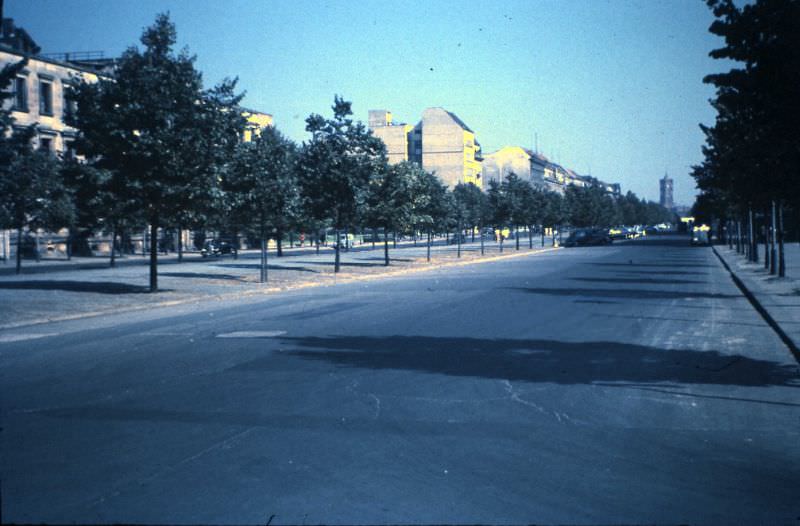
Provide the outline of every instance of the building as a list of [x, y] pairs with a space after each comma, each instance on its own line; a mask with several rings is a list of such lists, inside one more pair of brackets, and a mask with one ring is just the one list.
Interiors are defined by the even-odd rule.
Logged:
[[403, 123], [394, 123], [392, 113], [386, 110], [370, 110], [368, 124], [374, 135], [382, 140], [386, 146], [388, 160], [390, 164], [394, 164], [405, 161], [409, 161], [412, 155], [411, 148], [411, 139], [413, 126]]
[[590, 176], [580, 175], [570, 169], [551, 161], [546, 157], [529, 149], [518, 146], [508, 146], [484, 156], [482, 168], [484, 184], [492, 180], [500, 181], [513, 172], [519, 177], [529, 182], [536, 187], [563, 194], [568, 186], [584, 187], [591, 186], [600, 186], [608, 193], [612, 195], [620, 195], [620, 184], [606, 183]]
[[508, 146], [484, 156], [482, 166], [482, 173], [484, 184], [488, 184], [492, 180], [499, 182], [512, 173], [535, 186], [541, 188], [545, 188], [545, 170], [549, 162], [545, 157], [530, 150], [519, 146]]
[[384, 110], [370, 110], [369, 115], [369, 127], [375, 136], [381, 138], [386, 145], [389, 162], [394, 163], [405, 161], [416, 162], [425, 170], [436, 174], [445, 185], [451, 188], [460, 183], [472, 183], [482, 188], [481, 148], [473, 130], [454, 114], [442, 108], [428, 108], [423, 113], [421, 121], [413, 127], [404, 123], [394, 123], [391, 112]]
[[242, 108], [244, 116], [247, 122], [242, 138], [243, 142], [250, 142], [258, 136], [260, 135], [261, 130], [269, 126], [273, 126], [273, 115], [246, 108]]
[[70, 151], [72, 142], [76, 135], [76, 130], [67, 125], [65, 121], [74, 109], [72, 103], [67, 100], [67, 95], [74, 84], [81, 81], [96, 82], [99, 77], [97, 68], [70, 62], [66, 62], [38, 54], [40, 49], [29, 35], [23, 29], [15, 27], [12, 19], [3, 19], [0, 31], [0, 67], [28, 58], [28, 63], [13, 81], [11, 88], [13, 95], [6, 103], [10, 107], [15, 127], [27, 127], [35, 124], [37, 128], [34, 147], [57, 154]]
[[661, 206], [671, 210], [674, 208], [673, 191], [673, 180], [665, 173], [664, 177], [659, 180], [660, 192], [660, 201]]

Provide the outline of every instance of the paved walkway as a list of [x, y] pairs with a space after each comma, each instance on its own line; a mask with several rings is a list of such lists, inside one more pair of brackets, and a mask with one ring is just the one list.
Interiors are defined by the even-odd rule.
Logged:
[[[39, 273], [17, 275], [8, 272], [0, 276], [0, 330], [54, 321], [94, 316], [113, 312], [149, 309], [162, 306], [247, 297], [278, 292], [283, 290], [330, 285], [340, 282], [370, 279], [483, 260], [500, 256], [497, 244], [486, 242], [485, 255], [481, 257], [479, 243], [463, 245], [460, 259], [455, 245], [437, 245], [432, 247], [432, 262], [426, 262], [425, 245], [399, 244], [397, 249], [390, 248], [391, 267], [384, 266], [383, 246], [379, 245], [372, 251], [370, 245], [341, 253], [341, 273], [333, 273], [334, 255], [332, 249], [321, 249], [318, 255], [314, 249], [289, 249], [278, 259], [271, 250], [268, 261], [268, 284], [259, 283], [260, 255], [259, 251], [241, 251], [237, 260], [229, 256], [204, 259], [196, 255], [186, 257], [180, 265], [175, 256], [159, 257], [159, 293], [148, 294], [149, 270], [147, 259], [140, 256], [123, 259], [116, 268], [109, 268], [107, 259], [88, 261], [50, 263], [42, 262]], [[512, 243], [506, 243], [502, 257], [513, 257], [531, 252], [525, 243], [517, 253]], [[542, 250], [540, 244], [534, 242], [534, 250]]]
[[785, 244], [786, 278], [780, 278], [770, 275], [763, 265], [763, 244], [760, 248], [761, 263], [756, 264], [748, 262], [744, 255], [737, 254], [736, 250], [729, 249], [727, 245], [720, 245], [713, 247], [719, 255], [728, 265], [732, 271], [774, 321], [794, 343], [795, 349], [800, 348], [800, 244], [794, 243]]

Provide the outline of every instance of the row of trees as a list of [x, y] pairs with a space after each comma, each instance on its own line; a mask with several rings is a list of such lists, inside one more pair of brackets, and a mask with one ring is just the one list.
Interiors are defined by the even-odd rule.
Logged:
[[[599, 187], [569, 187], [564, 196], [537, 188], [512, 173], [502, 181], [491, 181], [485, 193], [472, 184], [460, 184], [449, 191], [436, 176], [411, 163], [388, 164], [384, 144], [352, 117], [351, 104], [336, 96], [331, 119], [314, 113], [305, 120], [310, 139], [298, 146], [272, 127], [259, 131], [251, 142], [240, 141], [247, 124], [240, 107], [235, 81], [226, 80], [211, 89], [205, 89], [191, 55], [174, 52], [175, 27], [164, 14], [142, 35], [143, 50], [131, 47], [121, 57], [114, 78], [79, 84], [72, 92], [77, 106], [69, 123], [79, 131], [76, 147], [83, 160], [57, 158], [30, 148], [34, 128], [8, 133], [11, 123], [9, 112], [0, 113], [0, 195], [9, 196], [0, 203], [0, 225], [18, 230], [17, 270], [20, 263], [23, 228], [70, 229], [72, 239], [103, 231], [112, 237], [111, 262], [113, 266], [117, 236], [148, 226], [150, 230], [150, 289], [158, 289], [158, 229], [212, 229], [229, 233], [238, 240], [240, 233], [261, 240], [261, 281], [267, 281], [267, 240], [276, 239], [280, 256], [284, 234], [299, 231], [311, 233], [319, 249], [320, 233], [332, 228], [335, 233], [335, 272], [340, 270], [339, 234], [357, 228], [383, 232], [385, 264], [389, 265], [389, 233], [426, 233], [429, 259], [432, 234], [451, 231], [458, 246], [467, 232], [483, 232], [484, 228], [527, 230], [531, 248], [533, 231], [556, 225], [595, 226], [668, 222], [671, 215], [660, 206], [642, 201], [631, 193], [615, 199]], [[23, 64], [5, 67], [0, 86], [6, 86]], [[521, 238], [515, 234], [517, 250]]]
[[765, 243], [764, 262], [772, 274], [786, 275], [783, 253], [784, 232], [794, 226], [795, 234], [800, 216], [800, 185], [796, 180], [800, 167], [800, 37], [800, 0], [759, 0], [737, 7], [732, 0], [706, 0], [716, 18], [708, 30], [724, 39], [724, 46], [711, 52], [712, 58], [733, 61], [737, 65], [725, 73], [708, 75], [703, 81], [716, 87], [716, 97], [710, 102], [718, 114], [714, 126], [701, 126], [706, 138], [703, 163], [693, 168], [693, 175], [701, 192], [695, 205], [694, 214], [706, 222], [718, 224], [721, 236], [725, 236], [754, 262], [759, 262], [759, 240]]

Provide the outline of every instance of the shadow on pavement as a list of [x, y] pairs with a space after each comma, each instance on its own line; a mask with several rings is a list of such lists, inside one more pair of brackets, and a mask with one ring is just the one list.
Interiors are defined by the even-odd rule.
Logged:
[[[340, 261], [340, 266], [367, 267], [385, 266], [383, 263], [376, 263], [344, 261]], [[334, 266], [335, 262], [332, 260], [330, 261], [300, 261], [296, 262], [302, 264], [311, 265]]]
[[612, 269], [612, 271], [619, 273], [641, 275], [646, 275], [651, 276], [655, 274], [662, 275], [682, 275], [695, 276], [699, 274], [699, 272], [695, 271], [664, 270], [660, 270], [656, 271], [652, 270], [641, 271], [633, 270], [620, 270]]
[[560, 296], [579, 296], [609, 298], [636, 299], [680, 299], [695, 298], [718, 299], [733, 299], [743, 297], [739, 295], [686, 291], [649, 290], [633, 289], [628, 290], [620, 289], [567, 288], [540, 288], [518, 287], [510, 287], [505, 290], [510, 290], [538, 294]]
[[[34, 280], [32, 281], [10, 281], [0, 282], [0, 289], [29, 290], [60, 290], [74, 292], [82, 292], [112, 294], [127, 294], [150, 293], [149, 288], [145, 286], [133, 285], [124, 283], [110, 282], [96, 282], [80, 281], [58, 280]], [[159, 292], [166, 292], [170, 289], [159, 289]]]
[[[453, 376], [564, 384], [592, 384], [598, 382], [629, 382], [636, 383], [673, 382], [681, 384], [714, 384], [748, 386], [766, 386], [775, 385], [800, 387], [796, 365], [787, 365], [740, 355], [728, 355], [713, 351], [667, 349], [635, 344], [604, 341], [572, 342], [542, 339], [524, 340], [410, 336], [368, 337], [331, 336], [327, 337], [282, 337], [282, 342], [307, 349], [290, 351], [286, 354], [309, 360], [329, 362], [338, 366], [371, 369], [411, 370]], [[269, 369], [273, 364], [269, 358], [262, 358], [239, 364], [231, 369], [240, 371]]]
[[199, 273], [191, 272], [163, 272], [158, 275], [166, 277], [187, 278], [210, 279], [228, 280], [237, 281], [244, 281], [241, 277], [228, 274]]
[[[267, 270], [291, 270], [295, 271], [316, 273], [316, 270], [304, 267], [296, 266], [285, 266], [271, 265], [267, 264]], [[261, 267], [260, 263], [258, 264], [219, 264], [214, 266], [222, 268], [233, 268], [244, 269], [259, 270]]]
[[668, 267], [697, 268], [718, 268], [714, 265], [691, 263], [669, 262], [657, 263], [649, 262], [641, 263], [629, 261], [630, 262], [592, 262], [582, 263], [585, 265], [594, 266], [621, 267], [625, 267], [630, 269], [634, 269], [638, 267], [655, 267], [659, 268]]
[[636, 279], [634, 278], [591, 278], [578, 277], [574, 278], [568, 278], [574, 281], [620, 284], [640, 284], [644, 285], [651, 284], [700, 284], [704, 283], [703, 281], [676, 279], [665, 279], [643, 278]]

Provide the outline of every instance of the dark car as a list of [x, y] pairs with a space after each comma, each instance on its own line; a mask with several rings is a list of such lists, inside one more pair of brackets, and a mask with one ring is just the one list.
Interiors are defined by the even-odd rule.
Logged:
[[571, 232], [563, 244], [564, 247], [587, 246], [594, 246], [611, 244], [612, 240], [606, 231], [597, 229], [578, 229]]
[[229, 254], [233, 255], [237, 255], [237, 248], [231, 243], [224, 240], [210, 240], [206, 242], [201, 250], [202, 257], [217, 256], [225, 255]]

